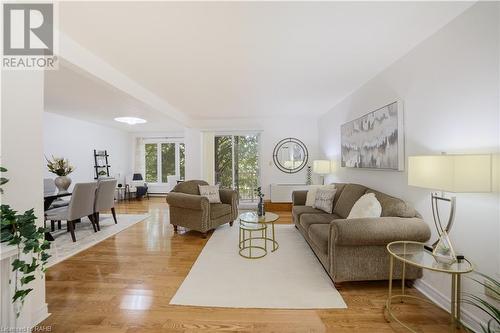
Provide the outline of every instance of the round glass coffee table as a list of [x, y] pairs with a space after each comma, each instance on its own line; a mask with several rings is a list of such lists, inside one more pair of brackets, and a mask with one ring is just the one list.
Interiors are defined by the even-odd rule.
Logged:
[[[240, 220], [239, 223], [239, 254], [243, 257], [249, 259], [258, 259], [263, 257], [267, 255], [267, 240], [266, 242], [267, 225], [258, 223], [250, 223]], [[258, 235], [260, 236], [254, 236], [253, 232], [259, 232]]]
[[[387, 321], [393, 320], [412, 332], [417, 332], [396, 317], [392, 310], [392, 305], [394, 298], [401, 302], [405, 299], [410, 299], [422, 301], [433, 304], [430, 300], [411, 295], [405, 294], [405, 275], [406, 265], [443, 273], [451, 275], [451, 301], [450, 324], [450, 331], [454, 332], [460, 325], [460, 317], [461, 275], [468, 273], [473, 271], [473, 266], [467, 259], [463, 259], [450, 265], [437, 262], [433, 256], [431, 251], [427, 250], [424, 243], [408, 241], [398, 241], [387, 244], [387, 249], [390, 255], [389, 293], [385, 308]], [[401, 280], [401, 293], [393, 295], [392, 290], [392, 284], [394, 268], [394, 258], [402, 263]]]
[[279, 215], [271, 212], [266, 212], [264, 216], [259, 217], [256, 212], [246, 212], [240, 214], [239, 217], [240, 223], [242, 222], [248, 224], [261, 224], [266, 225], [271, 224], [271, 235], [268, 235], [266, 227], [265, 233], [264, 240], [272, 242], [272, 248], [271, 253], [277, 250], [279, 246], [278, 242], [276, 241], [275, 232], [275, 227], [274, 222], [279, 219]]

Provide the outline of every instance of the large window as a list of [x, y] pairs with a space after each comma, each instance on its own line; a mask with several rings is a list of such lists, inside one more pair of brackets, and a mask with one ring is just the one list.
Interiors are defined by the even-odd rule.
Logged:
[[176, 176], [177, 179], [184, 179], [185, 173], [185, 148], [184, 143], [176, 142], [163, 142], [160, 141], [152, 143], [145, 143], [145, 158], [146, 182], [153, 183], [168, 183], [168, 176]]
[[231, 188], [237, 190], [242, 201], [252, 201], [256, 200], [254, 189], [259, 185], [259, 139], [258, 135], [221, 135], [215, 137], [215, 182], [222, 187]]

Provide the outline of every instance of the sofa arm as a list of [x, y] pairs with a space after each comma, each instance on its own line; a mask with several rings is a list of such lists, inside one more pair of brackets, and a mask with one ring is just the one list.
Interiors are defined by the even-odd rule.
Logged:
[[301, 190], [299, 191], [293, 191], [292, 194], [292, 198], [293, 206], [301, 206], [305, 205], [307, 196], [307, 190]]
[[238, 194], [236, 191], [229, 189], [220, 189], [219, 192], [220, 198], [222, 203], [228, 204], [232, 205], [231, 206], [232, 217], [234, 221], [238, 216]]
[[431, 234], [429, 226], [420, 218], [382, 217], [380, 218], [337, 219], [331, 222], [330, 235], [333, 244], [337, 245], [348, 246], [386, 245], [391, 242], [396, 241], [412, 241], [425, 242], [429, 239]]
[[208, 198], [198, 195], [188, 194], [177, 192], [168, 192], [166, 200], [169, 205], [173, 207], [179, 207], [189, 209], [198, 210], [209, 209], [209, 203]]

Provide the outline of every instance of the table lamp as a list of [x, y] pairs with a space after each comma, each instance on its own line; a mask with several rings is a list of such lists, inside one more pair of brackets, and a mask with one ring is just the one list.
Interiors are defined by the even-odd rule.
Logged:
[[318, 174], [322, 177], [322, 183], [324, 186], [324, 176], [331, 173], [332, 171], [332, 162], [328, 160], [314, 160], [313, 163], [313, 173]]
[[[446, 197], [444, 192], [463, 193], [492, 192], [492, 169], [493, 158], [491, 154], [475, 155], [446, 155], [410, 156], [408, 162], [408, 185], [431, 189], [442, 193], [432, 192], [431, 194], [432, 214], [439, 238], [433, 245], [433, 255], [438, 262], [446, 264], [453, 264], [457, 259], [448, 235], [450, 231], [454, 221], [456, 206], [456, 196]], [[448, 202], [450, 206], [450, 213], [446, 226], [444, 227], [440, 217], [438, 204], [440, 202]]]

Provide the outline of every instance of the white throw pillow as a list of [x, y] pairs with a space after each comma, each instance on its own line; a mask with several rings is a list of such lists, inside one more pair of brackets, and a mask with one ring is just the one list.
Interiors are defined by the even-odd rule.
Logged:
[[380, 217], [382, 212], [382, 208], [380, 203], [377, 199], [374, 193], [368, 193], [359, 198], [354, 205], [351, 210], [347, 219], [362, 218], [375, 218]]
[[221, 203], [219, 192], [219, 186], [217, 185], [198, 185], [199, 187], [200, 195], [208, 198], [209, 202], [212, 203]]
[[333, 188], [325, 189], [319, 188], [321, 189], [317, 189], [313, 208], [319, 209], [326, 212], [327, 213], [331, 214], [333, 210], [333, 203], [336, 191], [337, 190]]
[[331, 184], [333, 185], [311, 185], [309, 186], [306, 198], [305, 206], [314, 206], [316, 195], [318, 189], [335, 189], [335, 185]]

